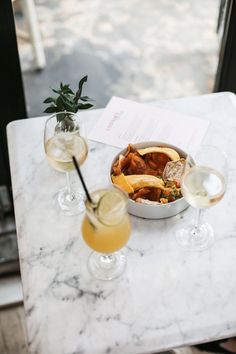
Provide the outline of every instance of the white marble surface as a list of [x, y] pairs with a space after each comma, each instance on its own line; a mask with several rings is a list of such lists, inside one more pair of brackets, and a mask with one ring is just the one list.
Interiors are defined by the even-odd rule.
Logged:
[[[93, 279], [87, 271], [86, 262], [90, 250], [83, 242], [80, 232], [81, 216], [71, 217], [59, 216], [51, 206], [51, 197], [54, 191], [64, 184], [64, 175], [52, 170], [45, 159], [43, 145], [43, 130], [46, 117], [12, 122], [8, 127], [8, 137], [17, 229], [30, 354], [132, 354], [151, 353], [175, 347], [236, 335], [236, 152], [236, 99], [232, 93], [221, 93], [198, 97], [159, 102], [158, 105], [208, 119], [211, 123], [204, 142], [220, 145], [228, 153], [230, 169], [228, 190], [223, 200], [217, 205], [206, 211], [205, 216], [215, 229], [215, 242], [212, 248], [203, 252], [190, 253], [179, 248], [175, 242], [174, 233], [176, 228], [186, 224], [193, 215], [192, 207], [175, 217], [163, 220], [145, 220], [132, 217], [133, 231], [132, 236], [125, 250], [128, 260], [127, 272], [116, 281], [106, 282]], [[92, 183], [106, 179], [108, 167], [113, 156], [117, 149], [101, 144], [91, 143], [89, 156], [83, 167], [83, 172], [87, 181]], [[89, 129], [102, 111], [82, 112]]]

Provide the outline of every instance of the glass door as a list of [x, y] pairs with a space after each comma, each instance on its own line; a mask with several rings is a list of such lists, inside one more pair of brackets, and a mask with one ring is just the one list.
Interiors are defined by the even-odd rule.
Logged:
[[236, 59], [236, 0], [221, 0], [220, 12], [219, 14], [218, 29], [220, 37], [220, 48], [218, 66], [216, 75], [214, 91], [216, 92], [223, 91], [229, 91], [236, 92], [236, 65], [235, 67]]

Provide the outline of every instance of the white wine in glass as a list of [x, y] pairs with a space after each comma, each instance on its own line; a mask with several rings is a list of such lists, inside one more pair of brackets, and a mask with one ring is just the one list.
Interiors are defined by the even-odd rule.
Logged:
[[48, 161], [51, 166], [58, 171], [62, 172], [66, 172], [67, 182], [66, 187], [62, 189], [53, 196], [53, 205], [66, 215], [75, 215], [85, 210], [84, 201], [84, 192], [78, 188], [74, 189], [71, 187], [69, 172], [75, 169], [72, 158], [72, 156], [75, 156], [79, 164], [83, 164], [86, 159], [88, 152], [88, 148], [85, 136], [85, 131], [82, 122], [76, 114], [68, 112], [60, 112], [51, 116], [46, 122], [44, 134], [44, 139], [45, 153]]
[[84, 138], [80, 136], [76, 133], [72, 134], [73, 133], [61, 133], [49, 139], [46, 144], [45, 148], [46, 154], [48, 161], [53, 168], [59, 171], [64, 172], [68, 172], [74, 170], [74, 165], [71, 158], [73, 153], [80, 165], [84, 162], [86, 158], [88, 153], [88, 149], [87, 144]]
[[205, 209], [215, 205], [222, 199], [226, 191], [227, 177], [227, 162], [225, 154], [221, 150], [214, 146], [208, 146], [206, 145], [201, 147], [194, 158], [187, 156], [185, 170], [181, 182], [181, 191], [183, 196], [190, 205], [196, 209], [195, 222], [182, 229], [177, 230], [176, 235], [176, 239], [179, 245], [187, 249], [196, 251], [205, 249], [212, 245], [214, 238], [214, 228], [208, 223], [199, 223], [201, 209]]
[[220, 201], [223, 197], [225, 192], [226, 187], [226, 183], [225, 179], [222, 174], [212, 168], [200, 166], [193, 166], [185, 175], [182, 182], [181, 186], [181, 190], [184, 197], [188, 202], [191, 206], [198, 208], [207, 208], [214, 205]]

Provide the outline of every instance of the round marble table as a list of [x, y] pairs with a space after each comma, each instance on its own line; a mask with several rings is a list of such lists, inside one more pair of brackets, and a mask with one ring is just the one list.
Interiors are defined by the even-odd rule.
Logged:
[[[174, 235], [176, 228], [185, 224], [193, 215], [193, 209], [189, 208], [177, 216], [164, 220], [148, 220], [132, 217], [133, 229], [132, 236], [125, 250], [128, 261], [126, 273], [116, 281], [104, 282], [93, 279], [87, 271], [86, 260], [90, 251], [81, 238], [80, 227], [82, 216], [68, 217], [58, 215], [51, 206], [51, 197], [54, 191], [64, 184], [64, 175], [51, 170], [45, 158], [43, 144], [43, 131], [46, 117], [27, 119], [10, 123], [7, 129], [17, 231], [28, 335], [29, 352], [33, 354], [131, 354], [152, 353], [186, 345], [232, 336], [236, 334], [236, 211], [236, 99], [233, 93], [220, 93], [156, 103], [158, 106], [193, 115], [211, 121], [204, 142], [221, 146], [227, 152], [229, 159], [229, 179], [228, 190], [223, 200], [218, 204], [205, 212], [205, 216], [215, 229], [215, 242], [212, 248], [203, 252], [186, 252], [177, 246]], [[90, 142], [89, 157], [82, 168], [85, 177], [89, 184], [106, 179], [108, 167], [117, 149], [103, 144]], [[101, 109], [82, 113], [89, 129], [101, 114]]]

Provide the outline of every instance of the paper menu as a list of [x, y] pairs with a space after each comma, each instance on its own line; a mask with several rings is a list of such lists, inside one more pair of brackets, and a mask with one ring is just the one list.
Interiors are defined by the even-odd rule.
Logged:
[[209, 122], [205, 120], [173, 111], [146, 104], [139, 103], [121, 98], [116, 97], [112, 97], [102, 114], [89, 135], [89, 139], [93, 140], [121, 148], [125, 147], [130, 143], [134, 143], [146, 141], [154, 141], [165, 142], [176, 146], [190, 153], [194, 153], [199, 147], [208, 127]]

